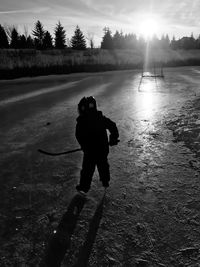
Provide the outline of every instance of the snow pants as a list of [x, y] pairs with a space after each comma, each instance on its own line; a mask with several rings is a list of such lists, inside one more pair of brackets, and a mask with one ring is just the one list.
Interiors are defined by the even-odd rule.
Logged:
[[99, 173], [100, 180], [102, 183], [104, 185], [110, 181], [110, 174], [108, 161], [107, 156], [107, 154], [103, 155], [97, 155], [84, 153], [83, 158], [82, 169], [80, 175], [80, 186], [85, 192], [89, 191], [92, 180], [93, 175], [95, 170], [96, 165]]

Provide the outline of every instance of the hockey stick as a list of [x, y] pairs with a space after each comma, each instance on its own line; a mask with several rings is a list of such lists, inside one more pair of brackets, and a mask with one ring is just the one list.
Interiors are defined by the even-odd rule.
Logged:
[[72, 153], [83, 150], [80, 148], [76, 148], [78, 149], [75, 149], [67, 151], [55, 153], [45, 151], [41, 149], [38, 149], [38, 153], [39, 152], [46, 155], [53, 156], [57, 156], [67, 154]]

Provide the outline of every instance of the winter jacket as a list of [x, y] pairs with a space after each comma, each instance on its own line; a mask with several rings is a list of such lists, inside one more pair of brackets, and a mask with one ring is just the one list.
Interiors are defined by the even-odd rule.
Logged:
[[107, 155], [109, 152], [109, 143], [106, 129], [110, 132], [110, 139], [115, 140], [117, 140], [119, 136], [118, 131], [118, 130], [115, 123], [111, 120], [103, 115], [101, 111], [94, 111], [87, 114], [81, 115], [77, 118], [76, 133], [76, 137], [84, 153], [90, 153], [96, 155]]

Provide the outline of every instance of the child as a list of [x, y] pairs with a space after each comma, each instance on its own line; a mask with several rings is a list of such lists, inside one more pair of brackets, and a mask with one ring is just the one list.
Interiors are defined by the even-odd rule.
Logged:
[[[83, 97], [80, 101], [78, 105], [78, 109], [79, 115], [77, 119], [76, 132], [76, 137], [84, 153], [83, 157], [82, 168], [80, 175], [80, 183], [76, 187], [77, 191], [86, 193], [89, 191], [96, 165], [99, 173], [100, 180], [105, 188], [109, 186], [110, 177], [109, 166], [107, 158], [109, 151], [109, 146], [117, 145], [119, 141], [118, 138], [119, 137], [118, 130], [115, 123], [108, 118], [103, 116], [102, 112], [97, 110], [96, 100], [91, 96], [89, 97]], [[109, 141], [108, 142], [107, 129], [110, 133]]]

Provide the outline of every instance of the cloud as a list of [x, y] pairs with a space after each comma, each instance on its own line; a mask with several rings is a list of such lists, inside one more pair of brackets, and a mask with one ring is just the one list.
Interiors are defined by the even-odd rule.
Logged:
[[27, 9], [17, 10], [10, 10], [0, 11], [0, 14], [11, 14], [26, 13], [41, 13], [50, 9], [46, 7], [41, 7], [39, 8], [32, 9], [26, 10]]
[[197, 32], [200, 27], [199, 15], [200, 13], [200, 0], [167, 0], [163, 1], [159, 0], [78, 0], [20, 0], [16, 1], [12, 0], [1, 0], [0, 15], [0, 23], [12, 23], [21, 25], [28, 24], [30, 28], [37, 19], [41, 20], [45, 27], [52, 32], [58, 20], [60, 20], [68, 33], [72, 33], [77, 23], [84, 32], [97, 30], [99, 36], [102, 35], [102, 29], [106, 26], [110, 27], [113, 32], [116, 30], [123, 30], [123, 32], [133, 32], [137, 33], [137, 29], [142, 20], [151, 13], [165, 21], [164, 33], [177, 32], [186, 33]]

